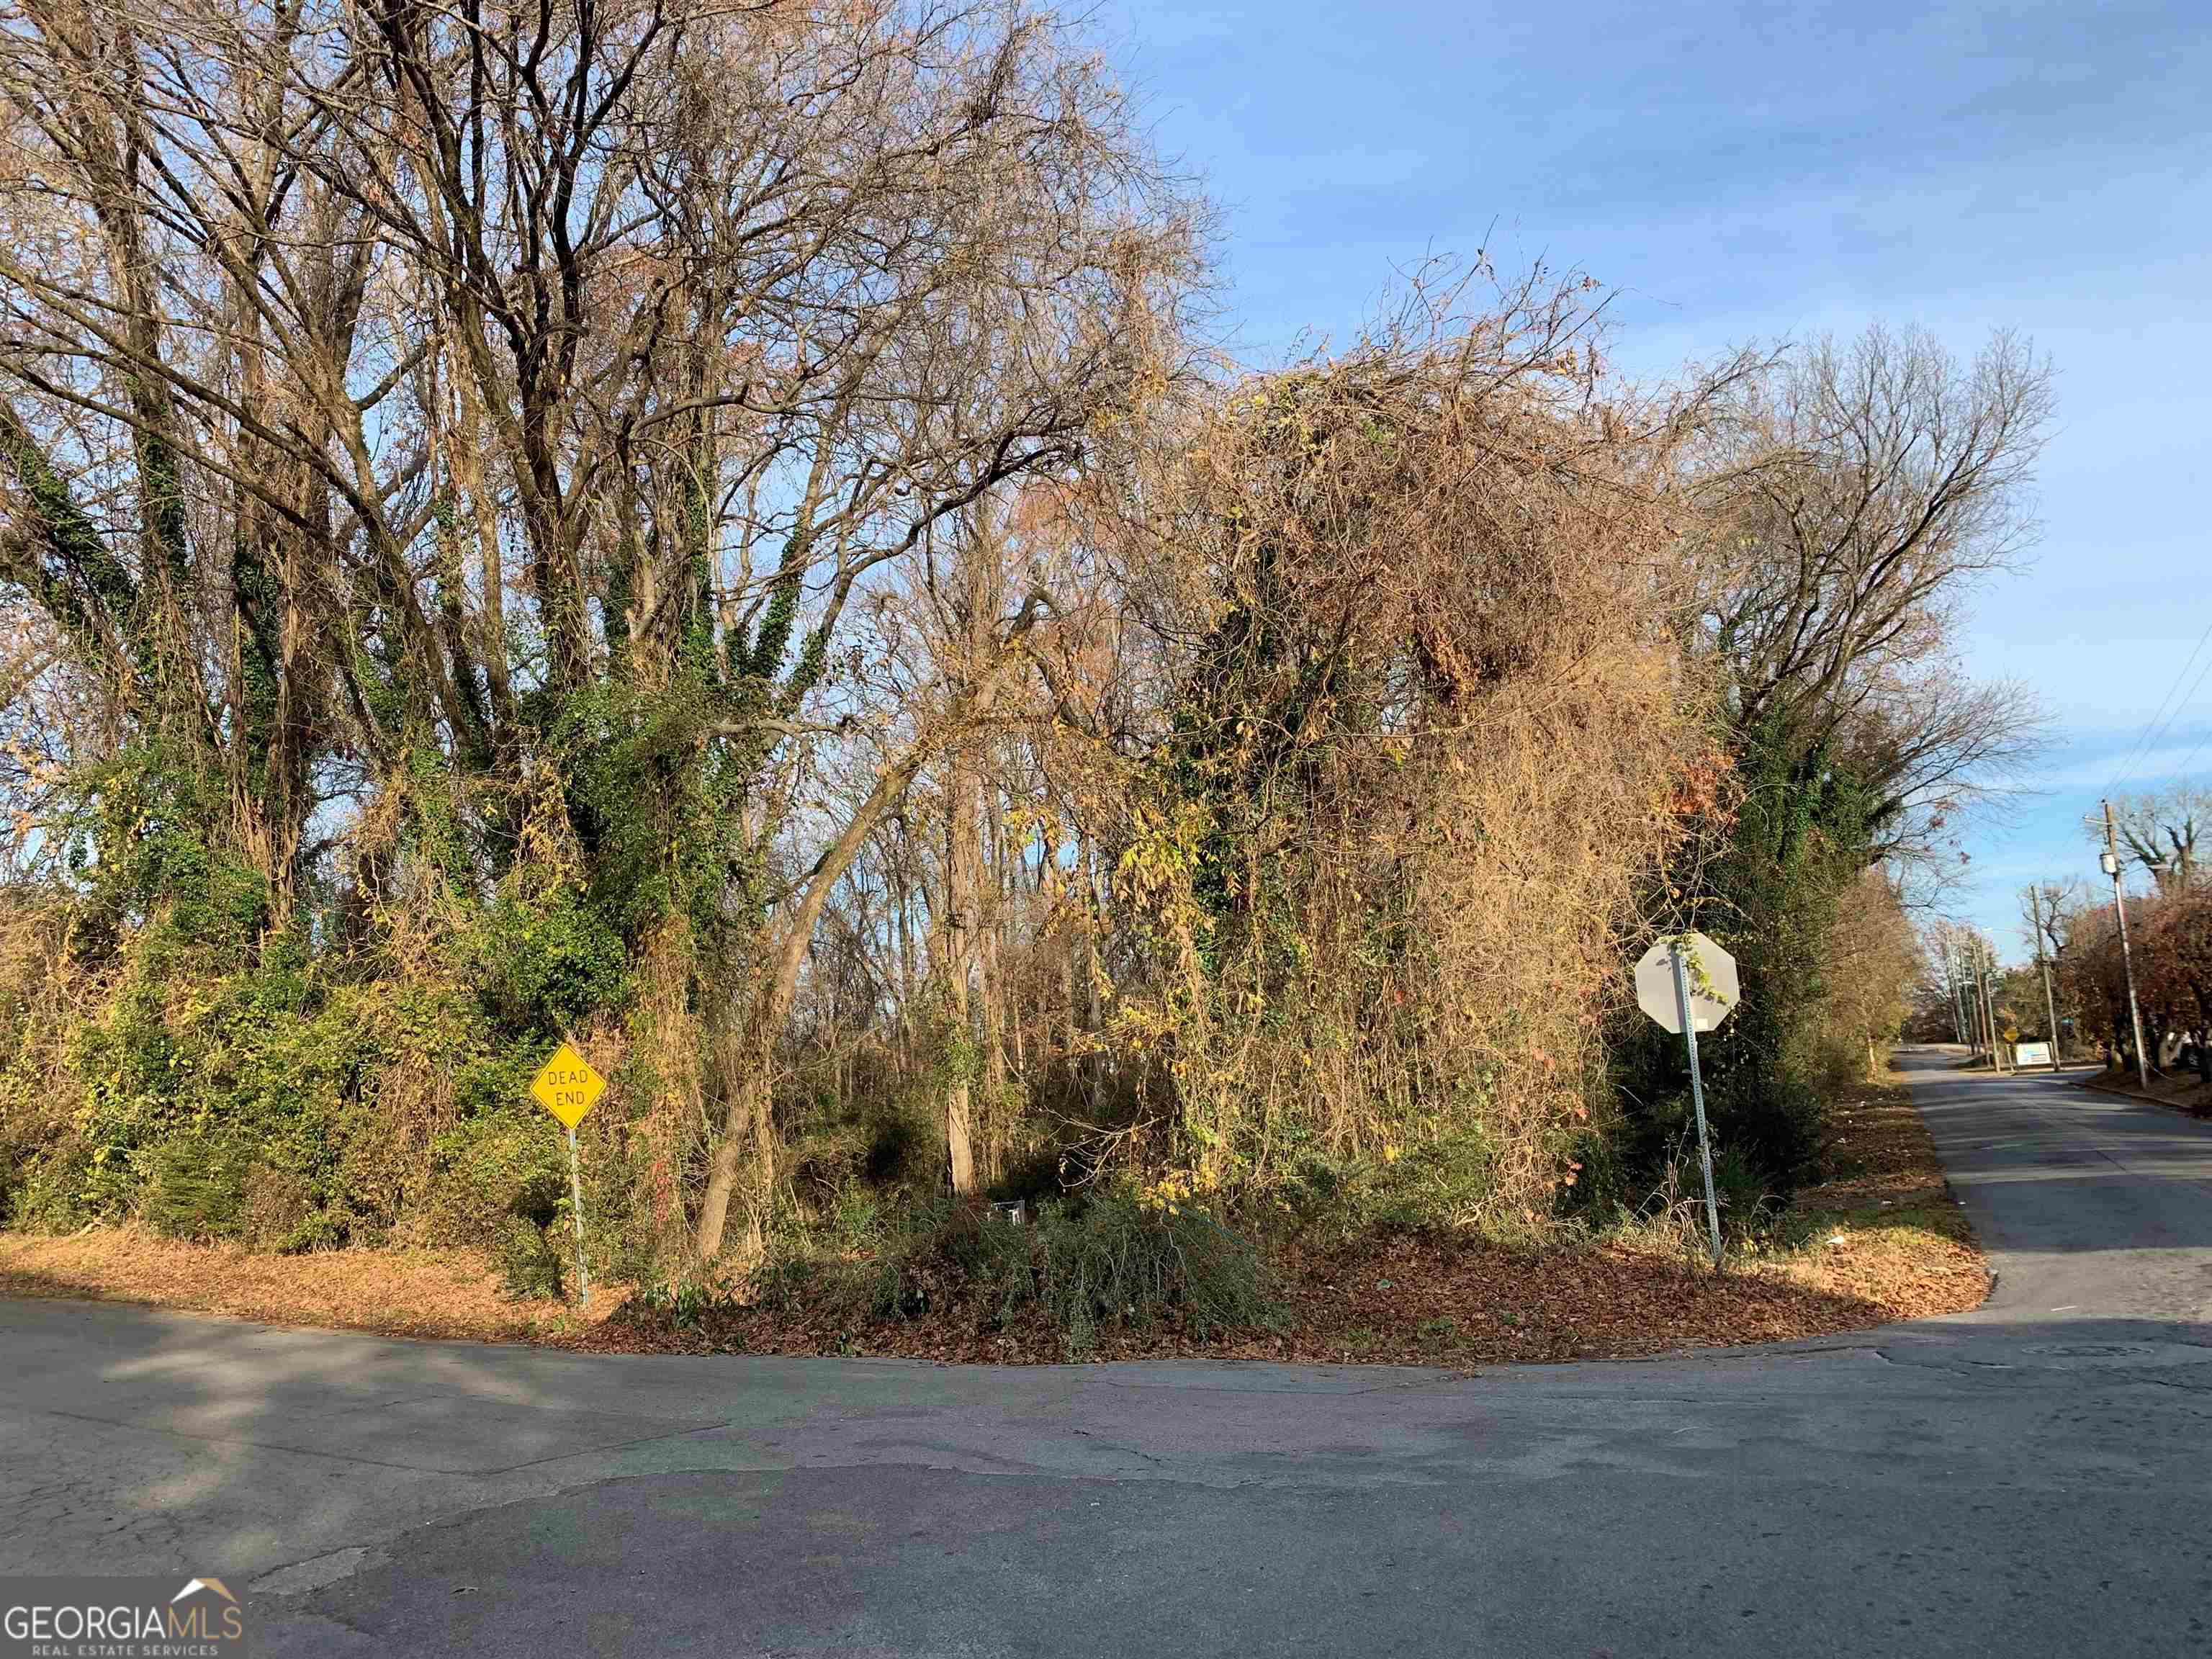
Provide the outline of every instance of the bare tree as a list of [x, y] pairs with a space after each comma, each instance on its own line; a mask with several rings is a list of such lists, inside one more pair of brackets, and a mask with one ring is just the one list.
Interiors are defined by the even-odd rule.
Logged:
[[1786, 771], [1847, 767], [1864, 790], [1873, 854], [1928, 863], [1954, 816], [1986, 796], [2039, 741], [2039, 722], [2027, 691], [2013, 684], [1973, 684], [1956, 672], [1952, 642], [1960, 603], [1979, 579], [2014, 568], [2033, 533], [2026, 496], [2051, 410], [2049, 368], [2021, 339], [1999, 334], [1966, 366], [1923, 333], [1875, 328], [1846, 347], [1825, 340], [1735, 379], [1699, 464], [1698, 494], [1711, 509], [1696, 558], [1705, 640], [1726, 673], [1735, 726]]
[[2020, 897], [2023, 933], [2038, 960], [2055, 956], [2065, 946], [2069, 921], [2085, 902], [2085, 887], [2078, 878], [2044, 879], [2022, 889]]
[[[2212, 791], [2185, 783], [2163, 790], [2121, 798], [2113, 803], [2118, 831], [2130, 857], [2148, 872], [2160, 892], [2180, 891], [2196, 884], [2203, 878], [2197, 852], [2199, 825], [2212, 819]], [[2102, 848], [2100, 824], [2095, 841]]]

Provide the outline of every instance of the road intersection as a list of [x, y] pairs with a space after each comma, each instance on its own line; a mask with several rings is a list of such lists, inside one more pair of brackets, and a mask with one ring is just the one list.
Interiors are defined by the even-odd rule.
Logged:
[[614, 1357], [391, 1340], [69, 1302], [0, 1303], [0, 1571], [216, 1573], [244, 1586], [263, 1653], [1068, 1655], [1163, 1652], [1486, 1654], [2212, 1654], [2212, 1127], [2043, 1076], [1971, 1077], [1919, 1053], [1914, 1091], [1998, 1277], [1978, 1312], [1816, 1342], [1657, 1360], [1484, 1371], [1164, 1364], [993, 1370], [873, 1361]]

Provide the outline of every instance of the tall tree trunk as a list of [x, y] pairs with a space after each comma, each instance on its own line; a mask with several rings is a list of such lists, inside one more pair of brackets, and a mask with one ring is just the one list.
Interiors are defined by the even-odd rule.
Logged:
[[975, 1189], [972, 1102], [975, 1042], [969, 982], [975, 950], [979, 852], [976, 832], [978, 789], [972, 747], [963, 742], [952, 750], [948, 793], [946, 877], [947, 1011], [951, 1065], [945, 1093], [945, 1126], [952, 1187], [957, 1196], [970, 1197]]
[[801, 969], [817, 921], [834, 887], [852, 866], [878, 823], [904, 795], [921, 769], [950, 736], [957, 742], [969, 725], [989, 708], [996, 694], [998, 672], [1008, 648], [1034, 625], [1037, 606], [1033, 599], [1013, 620], [993, 654], [940, 720], [931, 722], [884, 771], [873, 790], [833, 844], [822, 854], [802, 884], [799, 901], [779, 944], [770, 975], [756, 999], [742, 1045], [734, 1044], [720, 1081], [726, 1103], [722, 1134], [714, 1152], [695, 1237], [696, 1254], [708, 1262], [720, 1255], [744, 1151], [750, 1145], [753, 1190], [749, 1198], [748, 1262], [757, 1260], [764, 1239], [767, 1207], [773, 1196], [775, 1163], [769, 1073], [775, 1041], [787, 1022]]
[[912, 914], [912, 895], [903, 839], [896, 843], [886, 860], [887, 879], [891, 890], [896, 949], [897, 1007], [896, 1031], [897, 1077], [902, 1083], [911, 1077], [914, 1055], [914, 1012], [919, 981]]
[[[1080, 998], [1081, 1028], [1086, 1037], [1095, 1036], [1102, 1029], [1103, 1012], [1099, 991], [1096, 927], [1100, 910], [1100, 882], [1097, 850], [1086, 835], [1079, 838], [1078, 866], [1083, 881], [1080, 924], [1073, 943], [1077, 988]], [[1103, 1045], [1087, 1042], [1078, 1066], [1087, 1108], [1096, 1115], [1103, 1095]]]
[[[701, 1261], [713, 1262], [722, 1252], [729, 1207], [749, 1150], [751, 1177], [746, 1206], [746, 1237], [739, 1266], [750, 1268], [764, 1251], [768, 1210], [773, 1198], [775, 1160], [770, 1077], [774, 1038], [787, 1018], [798, 969], [794, 963], [787, 979], [780, 961], [774, 976], [757, 1004], [753, 1018], [716, 1042], [717, 1083], [726, 1102], [722, 1133], [711, 1158], [693, 1245]], [[805, 933], [794, 934], [800, 943], [796, 956], [803, 959]]]
[[1006, 1041], [1006, 1012], [1003, 981], [1003, 936], [1006, 912], [1005, 865], [1001, 815], [994, 806], [986, 816], [983, 825], [990, 848], [988, 902], [979, 916], [978, 981], [981, 1051], [980, 1079], [983, 1104], [982, 1167], [986, 1181], [996, 1178], [1003, 1168], [1007, 1091]]

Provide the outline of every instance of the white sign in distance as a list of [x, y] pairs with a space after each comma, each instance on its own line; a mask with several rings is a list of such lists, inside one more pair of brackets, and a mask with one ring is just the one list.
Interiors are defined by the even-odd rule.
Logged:
[[2052, 1060], [2048, 1042], [2021, 1042], [2014, 1046], [2014, 1057], [2015, 1063], [2021, 1066], [2039, 1065], [2049, 1065]]
[[1741, 998], [1737, 966], [1733, 957], [1701, 933], [1692, 932], [1659, 939], [1637, 963], [1634, 975], [1638, 1006], [1670, 1034], [1682, 1032], [1670, 950], [1678, 938], [1681, 946], [1694, 1029], [1702, 1034], [1717, 1028]]

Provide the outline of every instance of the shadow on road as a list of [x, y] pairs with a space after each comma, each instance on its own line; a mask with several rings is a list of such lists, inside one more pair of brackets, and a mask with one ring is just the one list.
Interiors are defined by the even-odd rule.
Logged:
[[[1656, 1361], [1516, 1368], [1465, 1377], [1410, 1370], [1170, 1364], [1001, 1369], [738, 1358], [612, 1358], [301, 1331], [58, 1302], [5, 1308], [9, 1352], [26, 1364], [9, 1405], [60, 1423], [37, 1441], [49, 1480], [15, 1505], [0, 1554], [29, 1566], [178, 1567], [263, 1585], [248, 1603], [298, 1639], [276, 1651], [1079, 1653], [1259, 1650], [1460, 1652], [1466, 1632], [1493, 1633], [1484, 1650], [1552, 1652], [1563, 1629], [1613, 1651], [1795, 1652], [1791, 1632], [1914, 1632], [1897, 1650], [2109, 1651], [2094, 1627], [2127, 1591], [2127, 1628], [2181, 1642], [2194, 1594], [2156, 1565], [2160, 1548], [2200, 1522], [2212, 1458], [2212, 1334], [2171, 1321], [1993, 1312], [1788, 1346]], [[70, 1506], [29, 1524], [58, 1482]], [[35, 1443], [10, 1433], [11, 1462]]]

